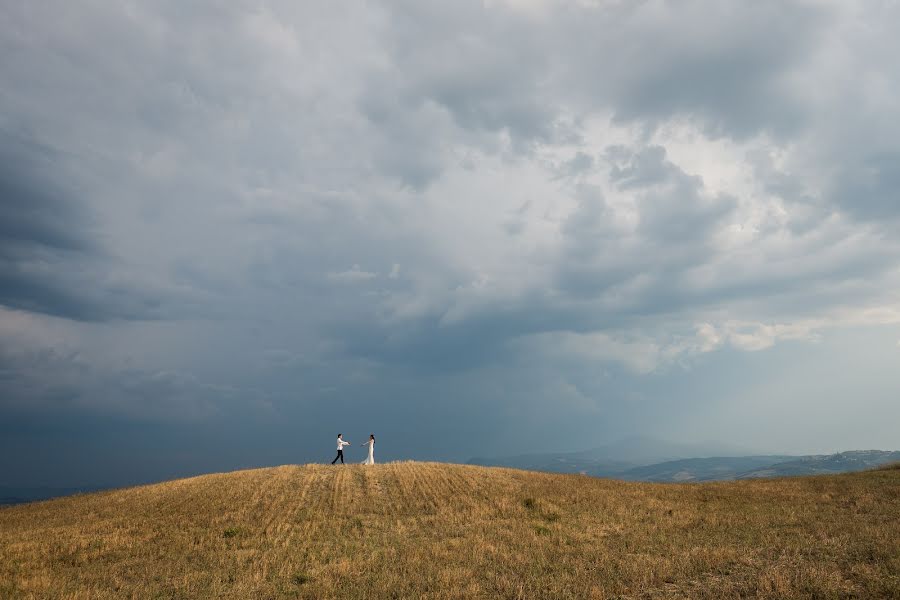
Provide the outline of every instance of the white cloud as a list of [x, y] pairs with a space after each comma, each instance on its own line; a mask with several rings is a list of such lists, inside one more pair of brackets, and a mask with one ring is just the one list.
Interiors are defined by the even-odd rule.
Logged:
[[342, 283], [358, 283], [368, 281], [377, 277], [377, 273], [362, 270], [358, 264], [354, 264], [350, 269], [338, 272], [331, 272], [327, 274], [327, 278], [331, 281]]

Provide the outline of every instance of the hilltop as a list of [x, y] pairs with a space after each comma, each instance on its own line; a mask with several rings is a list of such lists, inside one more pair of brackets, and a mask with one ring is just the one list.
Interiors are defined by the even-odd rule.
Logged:
[[405, 462], [371, 466], [291, 466], [209, 475], [133, 488], [101, 492], [0, 509], [0, 597], [7, 598], [557, 598], [900, 597], [900, 468], [841, 475], [696, 484], [650, 484], [462, 465]]

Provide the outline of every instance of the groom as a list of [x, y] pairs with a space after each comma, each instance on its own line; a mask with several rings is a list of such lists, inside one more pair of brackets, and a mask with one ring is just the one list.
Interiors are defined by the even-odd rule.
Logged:
[[344, 465], [343, 448], [346, 445], [350, 445], [350, 443], [343, 440], [342, 438], [342, 434], [339, 433], [337, 436], [337, 455], [331, 464], [334, 465], [339, 458]]

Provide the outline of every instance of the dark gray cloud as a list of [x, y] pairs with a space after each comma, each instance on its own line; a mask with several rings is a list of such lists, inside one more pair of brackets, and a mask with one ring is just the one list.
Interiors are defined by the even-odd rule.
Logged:
[[706, 240], [717, 226], [729, 217], [737, 205], [736, 199], [722, 194], [711, 197], [703, 197], [703, 179], [696, 175], [690, 175], [666, 159], [666, 149], [659, 146], [652, 146], [638, 150], [629, 155], [627, 150], [618, 148], [606, 154], [624, 158], [623, 165], [614, 160], [609, 178], [621, 190], [642, 190], [638, 197], [640, 216], [640, 232], [648, 238], [668, 247], [686, 240]]
[[832, 192], [834, 200], [845, 210], [853, 216], [874, 220], [897, 217], [900, 210], [900, 149], [893, 151], [888, 151], [872, 154], [864, 151], [857, 163], [840, 168]]
[[[324, 4], [271, 0], [212, 7], [182, 2], [97, 8], [81, 2], [7, 3], [0, 11], [0, 318], [0, 421], [7, 428], [0, 454], [34, 454], [34, 470], [58, 474], [51, 449], [72, 447], [85, 462], [105, 464], [123, 480], [124, 463], [101, 458], [114, 446], [151, 476], [314, 457], [338, 429], [382, 432], [385, 456], [466, 459], [469, 455], [599, 445], [598, 437], [646, 433], [685, 438], [706, 430], [748, 437], [728, 416], [747, 413], [755, 394], [779, 397], [780, 382], [809, 389], [784, 369], [764, 388], [766, 369], [814, 354], [826, 365], [865, 351], [846, 346], [879, 326], [872, 348], [895, 344], [900, 257], [896, 234], [900, 79], [894, 70], [896, 6], [833, 2], [693, 2], [588, 3], [576, 1]], [[820, 389], [823, 411], [848, 419], [841, 395]], [[896, 381], [874, 383], [869, 398], [883, 398]], [[799, 426], [805, 399], [788, 411]], [[25, 478], [24, 470], [6, 461], [0, 468]], [[860, 444], [867, 439], [847, 433], [840, 443]], [[826, 418], [818, 430], [836, 436]]]
[[[607, 23], [614, 40], [598, 47], [605, 54], [597, 57], [609, 66], [616, 78], [611, 89], [616, 119], [654, 124], [679, 116], [696, 120], [708, 134], [742, 138], [764, 132], [781, 138], [807, 125], [803, 101], [791, 84], [790, 78], [822, 40], [824, 29], [830, 16], [826, 7], [808, 3], [763, 1], [754, 3], [726, 2], [713, 5], [703, 2], [623, 5]], [[601, 91], [606, 87], [602, 74], [593, 81]]]
[[[713, 9], [706, 2], [585, 5], [571, 2], [551, 3], [533, 15], [503, 3], [488, 5], [473, 0], [442, 7], [412, 2], [392, 3], [383, 41], [391, 61], [369, 81], [360, 105], [379, 122], [398, 132], [425, 112], [439, 107], [461, 128], [474, 134], [508, 134], [514, 150], [530, 152], [534, 145], [579, 139], [581, 119], [592, 114], [612, 114], [617, 121], [653, 128], [672, 118], [693, 119], [710, 135], [745, 138], [764, 133], [781, 138], [806, 126], [807, 111], [791, 77], [817, 47], [832, 16], [826, 7], [799, 2], [718, 3]], [[433, 156], [441, 149], [432, 136], [402, 144], [411, 157]], [[497, 139], [480, 139], [486, 147], [502, 148]], [[432, 167], [426, 171], [433, 177], [440, 171]], [[407, 154], [395, 147], [396, 155]]]
[[72, 177], [66, 175], [63, 157], [57, 152], [23, 136], [0, 132], [0, 305], [81, 320], [137, 319], [159, 317], [161, 298], [157, 295], [124, 282], [112, 282], [107, 271], [116, 261], [102, 246], [100, 233], [93, 216], [80, 195], [84, 193]]
[[0, 212], [0, 252], [6, 257], [37, 248], [60, 251], [88, 253], [98, 250], [90, 235], [90, 219], [81, 206], [71, 198], [73, 191], [65, 189], [56, 182], [59, 157], [46, 148], [42, 148], [32, 141], [0, 131]]
[[3, 409], [9, 414], [31, 419], [40, 418], [52, 423], [64, 422], [71, 417], [89, 416], [95, 419], [111, 419], [116, 422], [187, 423], [221, 419], [224, 408], [233, 404], [237, 390], [228, 386], [200, 381], [195, 375], [177, 371], [157, 370], [149, 371], [138, 366], [124, 364], [104, 366], [77, 349], [24, 346], [5, 347], [0, 350], [0, 383]]
[[[730, 218], [736, 206], [735, 199], [722, 195], [704, 194], [702, 178], [688, 174], [666, 159], [666, 150], [658, 145], [634, 150], [617, 145], [607, 149], [604, 154], [609, 164], [609, 178], [615, 189], [627, 192], [632, 203], [624, 207], [616, 206], [605, 200], [600, 189], [587, 186], [579, 187], [579, 207], [570, 214], [563, 228], [565, 250], [559, 265], [558, 273], [560, 289], [605, 301], [613, 312], [630, 312], [640, 305], [644, 311], [651, 305], [646, 299], [653, 297], [653, 304], [663, 311], [672, 310], [673, 294], [679, 294], [679, 281], [685, 277], [690, 269], [706, 264], [714, 251], [711, 238], [719, 226]], [[631, 212], [636, 222], [622, 221], [618, 213]]]

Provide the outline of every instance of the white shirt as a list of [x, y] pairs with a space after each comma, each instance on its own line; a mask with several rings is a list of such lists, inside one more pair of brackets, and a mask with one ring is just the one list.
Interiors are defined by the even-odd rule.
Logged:
[[350, 443], [345, 441], [341, 438], [337, 438], [337, 449], [338, 451], [342, 450], [343, 446], [348, 445], [350, 445]]

